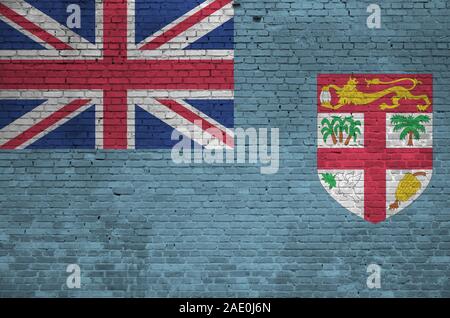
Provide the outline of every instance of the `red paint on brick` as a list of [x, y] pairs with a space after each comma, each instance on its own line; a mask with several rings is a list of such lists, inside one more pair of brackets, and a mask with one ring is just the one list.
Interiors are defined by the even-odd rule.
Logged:
[[[335, 111], [320, 106], [320, 94], [323, 86], [333, 84], [342, 87], [351, 75], [333, 75], [319, 75], [318, 80], [317, 98], [319, 113], [364, 113], [364, 148], [318, 148], [317, 157], [317, 163], [318, 169], [343, 169], [364, 170], [364, 211], [366, 220], [375, 223], [381, 222], [386, 219], [386, 170], [405, 170], [432, 169], [433, 161], [433, 150], [429, 148], [386, 148], [386, 113], [417, 112], [417, 101], [411, 100], [401, 100], [401, 106], [395, 109], [381, 110], [378, 105], [385, 102], [389, 103], [392, 95], [388, 96], [368, 105], [359, 106], [351, 105], [345, 106]], [[365, 79], [380, 78], [383, 82], [399, 78], [408, 77], [418, 78], [422, 83], [413, 91], [414, 95], [426, 94], [432, 102], [432, 75], [405, 74], [383, 75], [374, 74], [368, 75], [355, 75], [351, 76], [359, 80], [359, 91], [372, 92], [382, 90], [393, 85], [378, 85], [368, 88], [363, 85]], [[425, 113], [432, 113], [432, 106], [430, 106]], [[337, 103], [337, 96], [332, 101], [333, 105]], [[332, 95], [336, 94], [332, 90]]]
[[0, 3], [0, 15], [2, 15], [8, 19], [42, 40], [52, 46], [56, 49], [61, 50], [72, 50], [74, 49], [54, 36], [41, 28], [37, 25], [28, 20], [5, 5]]
[[[358, 90], [362, 92], [372, 93], [380, 91], [395, 85], [399, 85], [407, 87], [412, 86], [410, 81], [401, 82], [396, 84], [380, 85], [373, 85], [367, 86], [365, 80], [370, 79], [378, 78], [382, 81], [390, 81], [402, 78], [415, 78], [423, 82], [415, 88], [411, 93], [415, 95], [427, 95], [430, 99], [431, 105], [424, 113], [433, 113], [433, 79], [432, 74], [343, 74], [320, 74], [317, 80], [317, 100], [320, 101], [320, 95], [323, 86], [333, 84], [341, 87], [346, 84], [350, 76], [355, 78], [359, 81]], [[347, 112], [365, 112], [402, 113], [406, 113], [417, 112], [417, 103], [423, 101], [404, 99], [400, 101], [401, 107], [394, 109], [381, 110], [379, 107], [380, 104], [385, 103], [390, 104], [393, 94], [386, 96], [371, 104], [359, 106], [351, 105], [347, 105], [335, 111], [325, 108], [320, 106], [320, 102], [318, 104], [318, 113]], [[333, 105], [337, 104], [338, 97], [334, 89], [330, 89]]]
[[38, 123], [9, 141], [0, 147], [0, 149], [15, 149], [36, 136], [66, 117], [72, 113], [76, 111], [90, 102], [90, 99], [79, 99], [74, 101], [63, 107]]
[[118, 91], [120, 90], [105, 90], [103, 100], [103, 125], [104, 129], [103, 134], [104, 137], [103, 144], [104, 149], [127, 149], [128, 144], [127, 131], [127, 116], [128, 112], [127, 95], [127, 90]]
[[190, 28], [197, 23], [205, 19], [228, 4], [232, 2], [232, 0], [216, 0], [183, 21], [164, 32], [142, 47], [141, 50], [153, 50], [157, 49], [174, 38]]
[[0, 89], [120, 89], [134, 90], [141, 89], [179, 89], [232, 90], [234, 86], [234, 74], [233, 70], [234, 64], [231, 60], [220, 61], [192, 60], [127, 60], [120, 64], [110, 64], [104, 61], [0, 61]]
[[[175, 112], [192, 123], [193, 123], [204, 130], [211, 129], [211, 131], [209, 131], [213, 136], [229, 146], [233, 148], [234, 146], [234, 138], [218, 127], [208, 121], [204, 119], [185, 107], [174, 100], [164, 99], [157, 99], [157, 101], [171, 110]], [[201, 125], [198, 125], [198, 122], [201, 122]], [[219, 134], [218, 130], [222, 131]]]
[[[127, 90], [234, 90], [234, 60], [127, 60], [127, 2], [123, 0], [104, 0], [104, 38], [103, 49], [104, 57], [100, 60], [40, 60], [0, 61], [0, 89], [71, 89], [86, 90], [95, 89], [104, 90], [105, 102], [105, 120], [104, 135], [106, 139], [103, 144], [105, 149], [124, 149], [127, 140], [126, 127], [121, 127], [127, 117]], [[225, 4], [222, 0], [214, 6]], [[107, 110], [113, 110], [111, 114], [106, 115]], [[206, 12], [215, 8], [213, 5]]]

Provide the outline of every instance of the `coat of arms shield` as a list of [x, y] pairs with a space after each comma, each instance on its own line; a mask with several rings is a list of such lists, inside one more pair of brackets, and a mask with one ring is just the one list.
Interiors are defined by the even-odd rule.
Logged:
[[432, 176], [433, 154], [433, 121], [432, 96], [433, 86], [431, 74], [322, 74], [317, 78], [318, 118], [317, 164], [319, 177], [327, 192], [346, 209], [372, 223], [382, 222], [405, 208], [418, 198], [428, 185]]

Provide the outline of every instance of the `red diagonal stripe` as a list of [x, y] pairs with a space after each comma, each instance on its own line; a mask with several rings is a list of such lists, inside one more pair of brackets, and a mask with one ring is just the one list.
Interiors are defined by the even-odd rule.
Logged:
[[[163, 99], [157, 99], [157, 101], [179, 115], [201, 128], [202, 130], [206, 130], [211, 128], [215, 128], [209, 133], [230, 147], [234, 148], [234, 138], [218, 127], [186, 108], [184, 106], [173, 100]], [[196, 124], [200, 120], [202, 124], [200, 125]], [[219, 133], [215, 130], [220, 130], [220, 133]]]
[[68, 45], [60, 40], [37, 25], [28, 20], [5, 5], [0, 3], [0, 14], [26, 30], [58, 50], [73, 50], [73, 48]]
[[76, 111], [91, 101], [88, 99], [78, 99], [61, 108], [61, 109], [53, 113], [49, 116], [11, 140], [1, 146], [0, 145], [0, 149], [15, 149], [24, 143], [47, 129], [72, 113]]
[[[171, 90], [234, 90], [234, 60], [127, 60], [127, 0], [104, 0], [103, 11], [104, 16], [103, 59], [97, 60], [65, 60], [59, 61], [49, 60], [35, 61], [31, 60], [11, 61], [0, 61], [0, 89], [75, 89], [79, 90], [100, 89], [105, 91], [104, 144], [105, 148], [119, 149], [125, 147], [127, 129], [125, 99], [127, 90], [152, 90], [156, 89]], [[72, 49], [52, 35], [5, 6], [1, 4], [1, 14], [58, 49]], [[168, 40], [206, 18], [233, 0], [216, 0], [186, 19], [180, 24], [170, 30], [163, 36]], [[20, 138], [31, 137], [37, 132], [33, 130], [27, 131], [26, 134], [4, 146], [11, 146], [23, 144]], [[202, 119], [205, 130], [215, 126]], [[42, 124], [58, 118], [47, 118]], [[199, 119], [192, 115], [187, 118]], [[232, 142], [233, 138], [229, 138], [225, 141]]]
[[158, 48], [180, 34], [214, 13], [219, 10], [226, 5], [232, 2], [232, 0], [216, 0], [210, 4], [184, 20], [163, 33], [155, 38], [151, 41], [143, 46], [140, 50], [153, 50]]

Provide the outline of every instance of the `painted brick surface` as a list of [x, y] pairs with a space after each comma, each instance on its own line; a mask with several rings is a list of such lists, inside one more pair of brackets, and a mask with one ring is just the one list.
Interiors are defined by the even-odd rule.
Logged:
[[[169, 150], [52, 150], [1, 151], [0, 159], [0, 296], [62, 296], [67, 297], [134, 296], [138, 297], [197, 296], [269, 296], [292, 297], [380, 296], [428, 296], [435, 297], [450, 296], [450, 213], [447, 202], [450, 196], [450, 125], [449, 97], [450, 61], [450, 4], [446, 1], [433, 0], [413, 1], [395, 0], [382, 2], [382, 29], [368, 30], [366, 6], [375, 1], [235, 0], [235, 125], [239, 127], [280, 127], [280, 171], [273, 175], [261, 175], [257, 165], [174, 165]], [[316, 76], [321, 73], [432, 73], [434, 78], [433, 107], [434, 174], [429, 186], [418, 200], [394, 217], [377, 225], [368, 223], [347, 211], [330, 197], [320, 183], [316, 172], [317, 108]], [[69, 290], [66, 285], [66, 266], [73, 263], [79, 264], [82, 272], [82, 289]], [[366, 268], [372, 262], [382, 267], [382, 289], [368, 290]]]

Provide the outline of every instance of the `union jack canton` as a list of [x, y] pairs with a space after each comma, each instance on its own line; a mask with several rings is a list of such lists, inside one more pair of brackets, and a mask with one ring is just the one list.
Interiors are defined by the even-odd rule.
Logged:
[[[31, 0], [0, 0], [0, 149], [158, 149], [171, 148], [177, 141], [170, 139], [174, 129], [192, 138], [194, 142], [207, 147], [206, 141], [193, 132], [208, 133], [209, 128], [216, 128], [220, 133], [211, 134], [216, 146], [233, 147], [234, 103], [234, 29], [232, 0], [69, 0], [53, 1]], [[80, 7], [80, 26], [70, 28], [68, 22], [72, 11], [67, 8], [74, 4]]]

